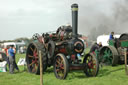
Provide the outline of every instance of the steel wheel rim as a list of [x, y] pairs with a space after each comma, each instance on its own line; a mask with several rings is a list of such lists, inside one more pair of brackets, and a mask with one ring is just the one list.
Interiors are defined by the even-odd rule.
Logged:
[[93, 58], [92, 57], [91, 55], [87, 57], [85, 62], [86, 62], [87, 67], [87, 71], [89, 74], [90, 75], [95, 76], [97, 72], [97, 70], [96, 66], [97, 68], [96, 64], [96, 60]]
[[63, 58], [61, 56], [57, 56], [56, 58], [55, 65], [55, 69], [58, 77], [60, 78], [64, 78], [65, 70], [65, 64]]
[[28, 67], [31, 69], [29, 71], [33, 73], [36, 73], [38, 68], [39, 63], [38, 50], [34, 44], [31, 44], [31, 46], [30, 44], [28, 48], [29, 52], [27, 53], [28, 63]]

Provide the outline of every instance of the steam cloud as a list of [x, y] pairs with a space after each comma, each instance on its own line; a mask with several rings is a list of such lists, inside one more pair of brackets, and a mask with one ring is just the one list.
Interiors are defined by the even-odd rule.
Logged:
[[[81, 32], [83, 33], [81, 34], [87, 33], [89, 38], [87, 39], [95, 41], [97, 37], [98, 36], [104, 34], [110, 34], [110, 32], [114, 31], [116, 35], [117, 34], [128, 33], [127, 26], [128, 28], [128, 7], [127, 3], [128, 5], [128, 0], [120, 0], [117, 2], [113, 4], [115, 5], [113, 5], [111, 14], [108, 16], [103, 13], [101, 13], [95, 16], [96, 17], [91, 16], [94, 18], [90, 20], [92, 21], [89, 20], [88, 22], [87, 19], [89, 18], [85, 17], [80, 17], [80, 24], [81, 22], [80, 28], [79, 26]], [[90, 30], [87, 30], [88, 29]]]

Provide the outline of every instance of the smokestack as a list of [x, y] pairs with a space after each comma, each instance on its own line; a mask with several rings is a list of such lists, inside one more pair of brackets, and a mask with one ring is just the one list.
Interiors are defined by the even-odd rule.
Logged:
[[72, 13], [72, 26], [73, 36], [76, 38], [78, 34], [77, 33], [77, 28], [78, 16], [78, 4], [73, 4], [71, 5]]

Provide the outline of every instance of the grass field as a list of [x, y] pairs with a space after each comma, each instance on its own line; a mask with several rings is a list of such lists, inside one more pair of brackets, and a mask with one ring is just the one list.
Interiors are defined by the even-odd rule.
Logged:
[[[119, 65], [115, 67], [107, 66], [105, 66], [101, 68], [100, 69], [99, 73], [97, 77], [88, 77], [82, 72], [84, 71], [77, 71], [69, 72], [69, 73], [66, 79], [64, 80], [60, 80], [55, 78], [53, 71], [53, 68], [52, 67], [47, 69], [47, 72], [45, 72], [43, 77], [44, 81], [44, 85], [128, 85], [128, 77], [125, 73], [124, 65]], [[2, 73], [1, 71], [0, 75], [0, 85], [40, 85], [40, 77], [39, 75], [35, 75], [27, 72], [28, 71], [24, 71], [24, 66], [19, 66], [20, 70], [20, 72], [15, 72], [15, 74], [9, 74], [9, 72]], [[17, 62], [20, 57], [25, 57], [25, 54], [19, 54], [15, 55], [17, 56]]]

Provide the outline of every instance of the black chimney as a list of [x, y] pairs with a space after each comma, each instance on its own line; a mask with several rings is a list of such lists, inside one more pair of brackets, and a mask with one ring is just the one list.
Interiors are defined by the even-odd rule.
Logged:
[[78, 34], [77, 33], [77, 28], [78, 16], [78, 4], [73, 4], [71, 5], [72, 13], [72, 26], [73, 36], [76, 38]]

